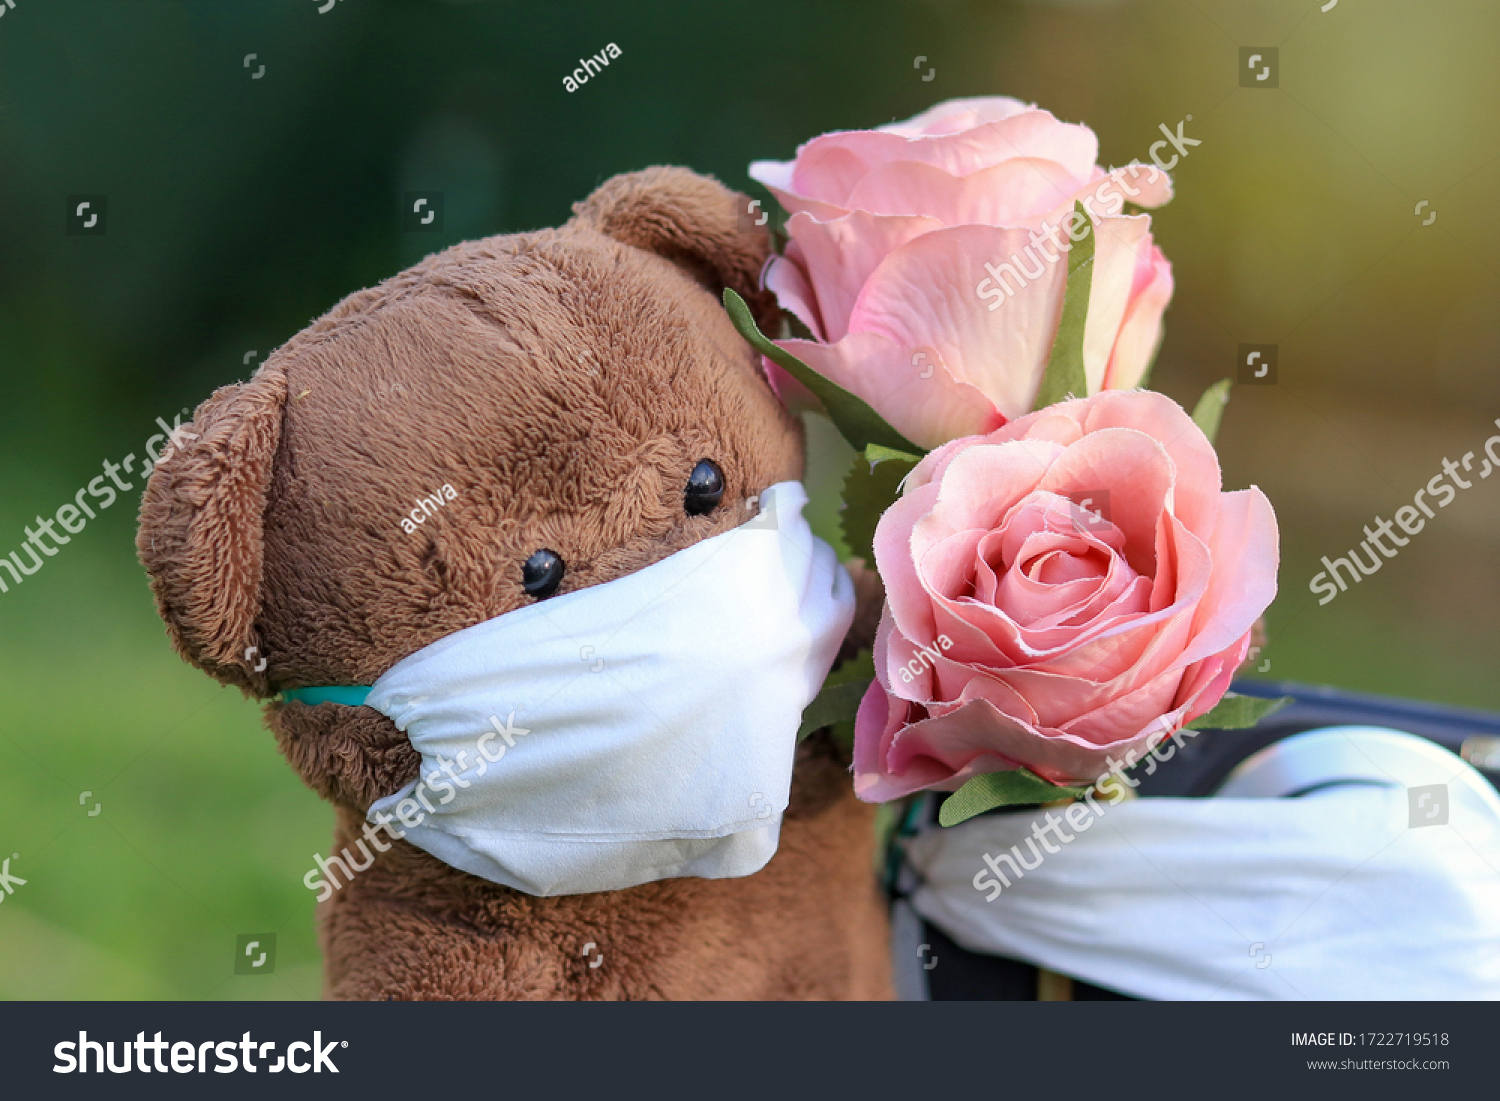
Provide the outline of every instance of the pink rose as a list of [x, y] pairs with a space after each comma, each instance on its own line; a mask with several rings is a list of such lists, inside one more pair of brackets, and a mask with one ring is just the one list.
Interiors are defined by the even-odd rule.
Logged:
[[[827, 133], [804, 144], [792, 162], [755, 162], [749, 174], [769, 188], [791, 214], [786, 257], [773, 262], [765, 280], [780, 300], [818, 339], [779, 342], [819, 373], [863, 398], [910, 440], [928, 448], [960, 436], [983, 433], [1031, 410], [1059, 323], [1072, 241], [1067, 232], [1075, 200], [1086, 202], [1097, 237], [1083, 352], [1089, 393], [1137, 386], [1154, 354], [1172, 287], [1171, 267], [1151, 240], [1149, 215], [1124, 216], [1124, 202], [1152, 208], [1171, 198], [1170, 180], [1158, 168], [1135, 165], [1107, 173], [1095, 163], [1098, 142], [1090, 130], [1006, 97], [949, 100], [904, 123], [872, 130]], [[796, 385], [773, 366], [773, 377], [784, 393]], [[1089, 232], [1075, 220], [1073, 240]]]
[[912, 471], [903, 494], [880, 520], [873, 546], [888, 598], [874, 648], [877, 677], [858, 710], [854, 764], [856, 791], [867, 801], [885, 801], [925, 788], [954, 789], [974, 775], [1027, 767], [1050, 781], [1092, 781], [1122, 755], [1199, 717], [1220, 700], [1249, 646], [1251, 627], [1276, 594], [1278, 535], [1274, 512], [1260, 489], [1224, 493], [1213, 446], [1176, 402], [1150, 391], [1110, 391], [1031, 413], [986, 436], [961, 439], [929, 454]]

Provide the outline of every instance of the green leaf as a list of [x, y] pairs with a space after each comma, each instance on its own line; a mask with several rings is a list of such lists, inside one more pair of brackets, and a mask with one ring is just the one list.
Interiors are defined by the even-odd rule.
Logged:
[[861, 451], [871, 443], [904, 452], [922, 454], [923, 450], [896, 431], [864, 401], [816, 372], [794, 356], [771, 341], [760, 332], [744, 300], [732, 289], [726, 288], [723, 295], [725, 308], [737, 330], [755, 349], [785, 370], [819, 399], [831, 420], [851, 446]]
[[939, 822], [944, 827], [953, 826], [995, 807], [1013, 805], [1034, 805], [1081, 796], [1086, 788], [1055, 785], [1022, 767], [1015, 772], [999, 772], [974, 777], [944, 801], [940, 809]]
[[804, 712], [797, 736], [797, 742], [802, 741], [816, 730], [826, 727], [834, 727], [846, 722], [851, 722], [856, 716], [861, 702], [868, 689], [870, 681], [826, 685]]
[[[952, 826], [995, 807], [1020, 804], [1034, 805], [1082, 795], [1086, 788], [1055, 785], [1023, 768], [1013, 772], [992, 773], [973, 778], [945, 801], [940, 809], [939, 820], [942, 826]], [[1188, 725], [1192, 729], [1240, 729], [1249, 727], [1292, 702], [1292, 698], [1265, 699], [1228, 693], [1211, 711]]]
[[873, 655], [871, 650], [865, 649], [830, 673], [818, 695], [804, 711], [797, 737], [798, 743], [815, 731], [824, 727], [832, 727], [836, 738], [852, 746], [853, 736], [853, 723], [861, 701], [874, 677]]
[[1241, 729], [1251, 727], [1264, 718], [1282, 709], [1293, 701], [1292, 696], [1270, 699], [1227, 693], [1213, 709], [1186, 725], [1192, 729]]
[[856, 455], [844, 483], [843, 502], [840, 520], [845, 542], [851, 555], [873, 564], [873, 537], [879, 519], [899, 495], [899, 485], [919, 460], [916, 455], [871, 444], [862, 455]]
[[825, 680], [825, 686], [857, 682], [866, 684], [875, 677], [873, 651], [869, 648], [864, 648], [853, 657], [838, 666]]
[[913, 465], [920, 460], [921, 455], [886, 447], [872, 443], [865, 448], [865, 458], [872, 464], [890, 461], [898, 461]]
[[1201, 397], [1192, 414], [1192, 418], [1211, 443], [1215, 440], [1223, 410], [1229, 399], [1229, 395], [1233, 380], [1226, 378], [1210, 386]]
[[[1096, 230], [1090, 220], [1090, 231], [1082, 240], [1073, 244], [1068, 256], [1067, 283], [1059, 327], [1033, 410], [1038, 410], [1066, 399], [1070, 396], [1087, 397], [1087, 384], [1083, 355], [1084, 333], [1088, 310], [1095, 253]], [[1082, 203], [1077, 202], [1074, 209], [1084, 217], [1089, 218]]]

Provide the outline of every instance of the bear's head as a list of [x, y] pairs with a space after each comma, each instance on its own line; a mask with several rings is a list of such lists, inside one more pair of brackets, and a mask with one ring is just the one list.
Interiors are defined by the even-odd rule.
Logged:
[[[660, 168], [613, 178], [582, 203], [564, 227], [458, 244], [375, 287], [352, 295], [272, 355], [248, 382], [222, 388], [201, 406], [178, 447], [154, 470], [142, 504], [138, 549], [171, 639], [187, 661], [259, 698], [304, 686], [369, 685], [400, 659], [447, 635], [535, 601], [537, 576], [561, 593], [610, 581], [751, 519], [754, 498], [774, 483], [802, 476], [801, 428], [771, 392], [756, 355], [737, 334], [719, 302], [726, 286], [745, 297], [764, 326], [775, 317], [774, 301], [758, 285], [770, 240], [743, 212], [744, 199], [687, 169]], [[297, 704], [273, 708], [272, 721], [284, 750], [308, 782], [325, 797], [358, 812], [415, 777], [419, 758], [387, 718], [366, 708]], [[701, 491], [717, 470], [723, 496], [687, 491], [696, 469]]]

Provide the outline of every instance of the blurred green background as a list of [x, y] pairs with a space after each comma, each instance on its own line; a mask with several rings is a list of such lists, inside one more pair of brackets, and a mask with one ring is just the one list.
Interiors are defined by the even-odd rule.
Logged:
[[[1105, 165], [1144, 159], [1162, 124], [1202, 141], [1174, 171], [1178, 197], [1153, 220], [1177, 281], [1154, 383], [1185, 404], [1234, 369], [1239, 343], [1279, 345], [1279, 384], [1236, 388], [1219, 440], [1228, 485], [1261, 484], [1277, 508], [1283, 532], [1282, 595], [1270, 613], [1269, 675], [1499, 709], [1500, 481], [1477, 482], [1376, 576], [1322, 608], [1307, 588], [1320, 556], [1345, 554], [1376, 514], [1388, 517], [1450, 459], [1480, 448], [1500, 413], [1500, 202], [1500, 9], [1487, 2], [1182, 2], [985, 2], [535, 3], [342, 0], [322, 15], [317, 0], [19, 0], [0, 24], [0, 554], [20, 547], [33, 516], [52, 514], [92, 479], [217, 386], [246, 377], [257, 360], [343, 297], [458, 239], [551, 225], [608, 175], [657, 163], [682, 163], [754, 192], [744, 168], [828, 129], [879, 125], [953, 96], [1008, 93], [1095, 128]], [[139, 478], [133, 490], [0, 601], [0, 855], [26, 883], [0, 903], [0, 998], [314, 998], [320, 990], [312, 895], [300, 880], [329, 842], [331, 814], [279, 758], [255, 706], [179, 662], [166, 641], [132, 549]], [[402, 233], [397, 210], [404, 191], [445, 193], [442, 234]], [[277, 933], [274, 974], [234, 976], [236, 935]], [[1279, 49], [1278, 88], [1239, 87], [1239, 46]], [[65, 234], [67, 196], [107, 195], [105, 236]], [[562, 76], [613, 41], [623, 55], [576, 93], [564, 91]], [[836, 473], [837, 450], [813, 435], [814, 464]]]

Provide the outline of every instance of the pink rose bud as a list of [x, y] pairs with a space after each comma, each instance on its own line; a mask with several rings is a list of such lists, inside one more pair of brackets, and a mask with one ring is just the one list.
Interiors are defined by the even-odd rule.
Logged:
[[[1159, 345], [1162, 314], [1172, 294], [1171, 267], [1151, 239], [1149, 214], [1124, 215], [1125, 202], [1149, 209], [1171, 199], [1171, 181], [1156, 167], [1136, 165], [1108, 172], [1096, 164], [1097, 140], [1087, 127], [1059, 122], [1049, 113], [1005, 97], [949, 100], [908, 121], [871, 130], [828, 133], [804, 144], [792, 162], [755, 162], [749, 174], [768, 187], [791, 213], [787, 253], [769, 268], [765, 282], [818, 339], [778, 342], [810, 367], [864, 399], [910, 441], [930, 448], [960, 436], [984, 433], [1032, 409], [1059, 323], [1072, 241], [1096, 234], [1083, 358], [1089, 393], [1137, 386]], [[784, 397], [801, 389], [777, 367], [767, 366]], [[1088, 220], [1073, 218], [1075, 200], [1086, 203]]]

